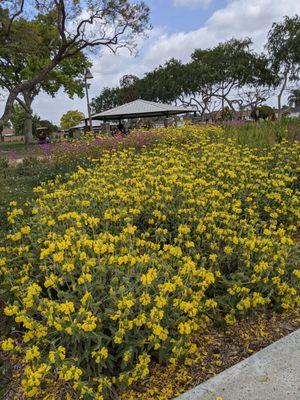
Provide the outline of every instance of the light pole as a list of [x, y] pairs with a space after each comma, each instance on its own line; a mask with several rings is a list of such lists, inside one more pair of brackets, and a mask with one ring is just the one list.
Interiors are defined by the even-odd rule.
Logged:
[[85, 87], [86, 93], [87, 105], [89, 121], [90, 131], [93, 132], [93, 128], [91, 115], [91, 111], [89, 99], [88, 89], [88, 85], [87, 80], [92, 79], [93, 79], [93, 75], [92, 75], [90, 70], [87, 67], [84, 78], [85, 80]]

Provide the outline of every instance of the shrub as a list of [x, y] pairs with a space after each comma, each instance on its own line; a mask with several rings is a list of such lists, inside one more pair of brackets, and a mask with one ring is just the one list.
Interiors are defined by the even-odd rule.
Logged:
[[96, 137], [91, 134], [86, 134], [79, 139], [73, 139], [57, 143], [40, 145], [39, 150], [44, 161], [52, 167], [55, 166], [65, 167], [68, 171], [72, 171], [76, 166], [80, 165], [85, 166], [89, 164], [89, 159], [101, 157], [102, 152], [106, 150], [120, 149], [130, 147], [138, 149], [147, 146], [155, 144], [161, 137], [161, 133], [159, 130], [150, 132], [141, 130], [143, 131], [134, 131], [128, 136], [114, 135], [101, 135]]
[[2, 343], [3, 350], [14, 350], [22, 354], [25, 363], [23, 385], [26, 396], [33, 397], [42, 390], [49, 377], [62, 379], [81, 398], [107, 398], [114, 385], [129, 385], [146, 375], [151, 359], [173, 362], [194, 353], [193, 336], [209, 319], [234, 323], [236, 315], [267, 307], [292, 308], [299, 302], [297, 278], [300, 274], [287, 261], [299, 215], [296, 168], [299, 161], [299, 144], [288, 147], [285, 142], [263, 153], [236, 144], [234, 140], [226, 139], [221, 127], [168, 129], [159, 143], [151, 148], [142, 148], [139, 153], [132, 148], [103, 152], [101, 158], [88, 168], [80, 168], [64, 183], [58, 179], [35, 189], [38, 196], [27, 211], [13, 204], [8, 216], [13, 231], [7, 235], [8, 244], [1, 249], [0, 269], [2, 278], [1, 288], [7, 303], [5, 314], [14, 318], [21, 331], [21, 344], [10, 338]]

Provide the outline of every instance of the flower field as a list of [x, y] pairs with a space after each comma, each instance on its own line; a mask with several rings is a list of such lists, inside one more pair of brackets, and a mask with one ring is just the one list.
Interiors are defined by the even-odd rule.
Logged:
[[188, 127], [167, 129], [151, 147], [106, 150], [86, 168], [79, 167], [66, 181], [56, 179], [36, 188], [37, 199], [23, 207], [13, 202], [7, 217], [11, 227], [5, 246], [0, 248], [0, 291], [6, 305], [4, 313], [15, 321], [20, 334], [2, 341], [2, 350], [15, 352], [24, 362], [22, 386], [28, 398], [42, 395], [49, 382], [59, 379], [63, 383], [65, 399], [107, 399], [119, 388], [130, 386], [148, 375], [151, 362], [175, 364], [178, 360], [192, 359], [197, 349], [193, 339], [209, 322], [233, 324], [238, 316], [267, 309], [286, 310], [295, 308], [300, 303], [299, 288], [300, 271], [288, 261], [299, 224], [299, 168], [300, 144], [283, 142], [268, 149], [258, 149], [240, 145], [225, 136], [221, 127]]

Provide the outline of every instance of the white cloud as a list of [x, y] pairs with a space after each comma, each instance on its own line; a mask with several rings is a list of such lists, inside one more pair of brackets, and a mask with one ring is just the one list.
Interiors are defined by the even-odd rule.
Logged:
[[262, 50], [266, 40], [267, 33], [274, 21], [279, 21], [286, 15], [293, 15], [300, 12], [300, 1], [296, 5], [294, 0], [254, 0], [234, 0], [229, 2], [225, 7], [216, 11], [207, 21], [204, 26], [196, 30], [188, 32], [181, 32], [170, 35], [165, 34], [151, 46], [146, 56], [147, 60], [153, 62], [157, 58], [160, 62], [171, 57], [179, 58], [185, 61], [188, 59], [192, 51], [196, 48], [206, 48], [233, 37], [243, 38], [247, 36], [253, 38], [255, 49]]
[[211, 0], [173, 0], [174, 5], [177, 6], [187, 6], [191, 7], [202, 6], [208, 6], [211, 2]]
[[[267, 33], [274, 21], [279, 21], [286, 15], [300, 14], [300, 3], [293, 0], [229, 0], [224, 7], [216, 11], [201, 28], [193, 31], [168, 34], [165, 29], [157, 27], [151, 33], [148, 40], [141, 39], [142, 46], [139, 57], [135, 58], [130, 56], [127, 51], [122, 51], [116, 56], [105, 52], [101, 56], [93, 56], [93, 66], [92, 71], [94, 78], [91, 84], [91, 97], [97, 95], [104, 86], [112, 86], [117, 84], [122, 75], [130, 73], [140, 76], [172, 57], [187, 61], [195, 48], [206, 48], [233, 37], [243, 38], [248, 36], [253, 38], [255, 50], [261, 51], [265, 43]], [[42, 93], [33, 103], [34, 111], [44, 119], [49, 119], [58, 123], [62, 114], [70, 109], [78, 109], [86, 111], [86, 104], [85, 99], [78, 99], [70, 100], [62, 92], [54, 99]], [[0, 112], [2, 108], [0, 103]]]

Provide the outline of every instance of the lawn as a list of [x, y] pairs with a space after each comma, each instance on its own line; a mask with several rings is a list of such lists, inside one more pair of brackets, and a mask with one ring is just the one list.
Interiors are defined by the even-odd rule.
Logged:
[[6, 156], [12, 159], [22, 158], [25, 157], [32, 152], [34, 152], [37, 145], [35, 144], [30, 144], [28, 145], [23, 143], [5, 142], [0, 142], [0, 155], [1, 157]]
[[[294, 137], [279, 138], [279, 143], [266, 145], [266, 129], [261, 130], [263, 139], [254, 147], [251, 130], [232, 128], [188, 126], [138, 134], [126, 139], [71, 144], [61, 148], [57, 147], [43, 160], [29, 161], [20, 166], [7, 166], [7, 171], [1, 175], [3, 190], [2, 216], [8, 211], [8, 222], [3, 225], [6, 235], [6, 246], [0, 249], [1, 296], [5, 304], [6, 326], [16, 325], [10, 336], [6, 331], [1, 345], [7, 361], [13, 352], [22, 363], [22, 390], [29, 396], [47, 397], [50, 387], [56, 391], [56, 398], [116, 398], [117, 391], [122, 399], [159, 398], [162, 382], [172, 381], [177, 369], [187, 378], [178, 388], [170, 383], [163, 399], [168, 399], [233, 363], [231, 355], [214, 357], [227, 344], [219, 338], [223, 335], [253, 332], [238, 349], [246, 343], [250, 350], [245, 356], [276, 339], [276, 327], [284, 321], [295, 329], [299, 326], [299, 282], [297, 233], [299, 226], [299, 145]], [[261, 330], [255, 334], [255, 320], [267, 331], [268, 341]], [[48, 180], [33, 191], [33, 187], [44, 180]], [[211, 373], [198, 373], [204, 368]], [[273, 326], [268, 322], [272, 314]]]

